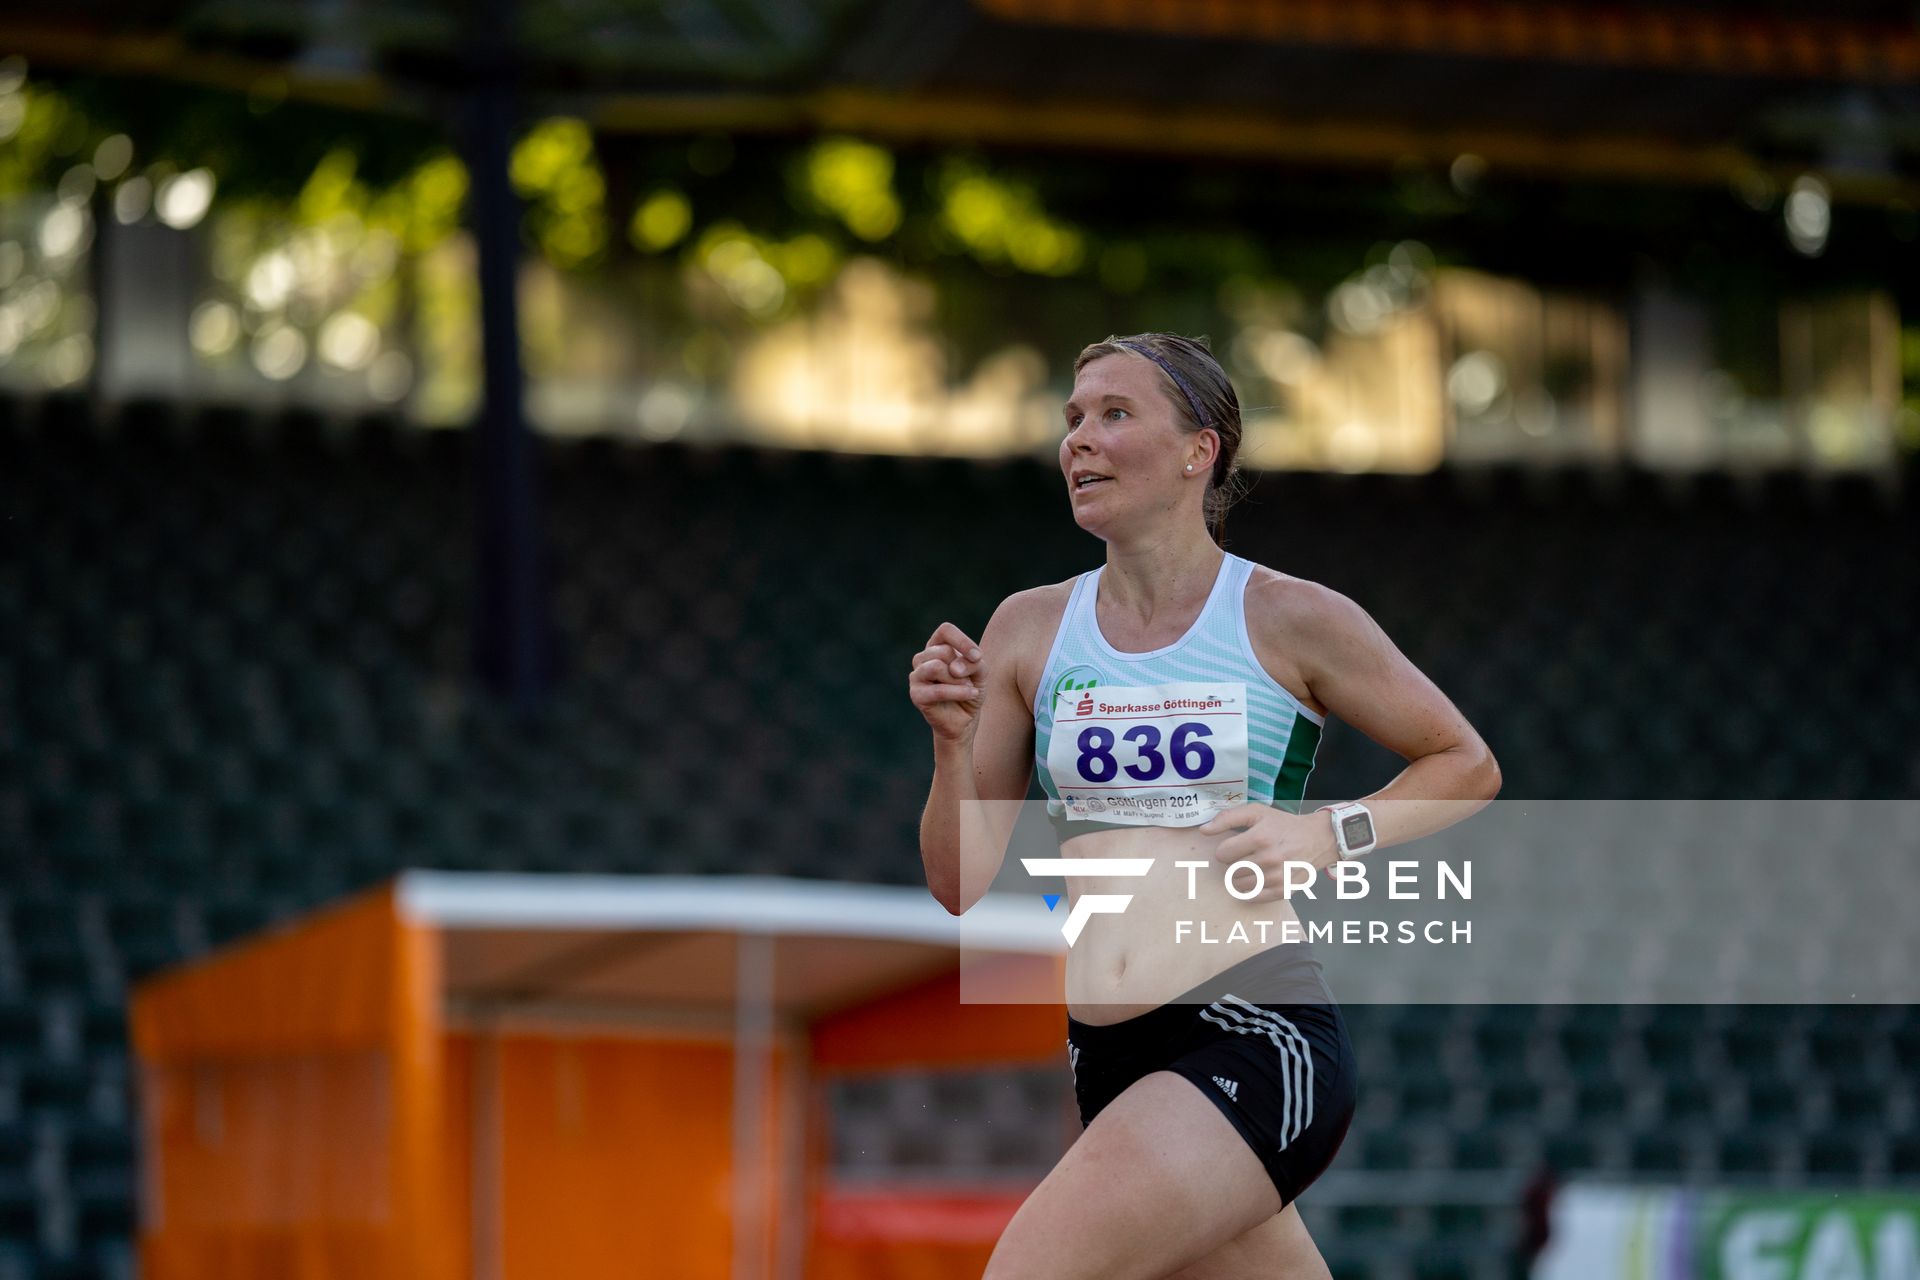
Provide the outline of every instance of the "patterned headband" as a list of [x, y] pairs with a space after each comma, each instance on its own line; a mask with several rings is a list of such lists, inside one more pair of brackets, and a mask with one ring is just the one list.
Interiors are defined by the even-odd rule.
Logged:
[[1115, 340], [1111, 344], [1151, 359], [1169, 375], [1186, 397], [1201, 427], [1209, 427], [1214, 425], [1188, 381], [1175, 369], [1173, 365], [1151, 349], [1133, 343]]

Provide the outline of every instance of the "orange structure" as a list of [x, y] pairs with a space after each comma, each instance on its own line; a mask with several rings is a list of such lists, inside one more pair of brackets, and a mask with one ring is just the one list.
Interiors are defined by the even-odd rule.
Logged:
[[[938, 1280], [976, 1275], [1027, 1186], [838, 1186], [830, 1175], [825, 1085], [840, 1072], [1031, 1064], [1063, 1068], [1060, 936], [1042, 908], [988, 898], [960, 926], [921, 890], [761, 878], [541, 876], [419, 872], [146, 981], [131, 1009], [143, 1104], [141, 1271], [150, 1280], [321, 1280], [325, 1277], [506, 1280], [654, 1275], [692, 1280]], [[1027, 992], [1017, 1003], [962, 1003], [963, 965], [992, 969], [996, 989]]]

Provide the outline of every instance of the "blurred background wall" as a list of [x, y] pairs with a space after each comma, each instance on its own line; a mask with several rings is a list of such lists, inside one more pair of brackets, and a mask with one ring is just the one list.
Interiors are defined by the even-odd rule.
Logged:
[[[1479, 726], [1504, 764], [1507, 798], [1914, 798], [1919, 789], [1914, 463], [1920, 440], [1920, 25], [1893, 0], [1490, 4], [1443, 0], [1136, 0], [524, 0], [480, 6], [437, 0], [70, 0], [0, 13], [0, 1277], [130, 1275], [138, 1157], [123, 1021], [127, 982], [406, 868], [778, 874], [916, 885], [926, 737], [896, 674], [943, 617], [976, 629], [1005, 593], [1098, 564], [1102, 548], [1073, 526], [1053, 463], [1075, 353], [1106, 335], [1154, 329], [1209, 335], [1240, 394], [1255, 489], [1229, 520], [1230, 549], [1353, 595]], [[1911, 1009], [1558, 1007], [1353, 1009], [1370, 1094], [1308, 1218], [1338, 1276], [1494, 1276], [1526, 1266], [1528, 1180], [1579, 1175], [1718, 1186], [1913, 1190], [1920, 1175], [1920, 1026]], [[1046, 1086], [888, 1077], [836, 1093], [835, 1124], [869, 1141], [829, 1157], [852, 1176], [1034, 1177], [1032, 1163], [981, 1171], [928, 1135], [1058, 1104]], [[1373, 790], [1398, 762], [1335, 724], [1310, 791], [1328, 799]]]

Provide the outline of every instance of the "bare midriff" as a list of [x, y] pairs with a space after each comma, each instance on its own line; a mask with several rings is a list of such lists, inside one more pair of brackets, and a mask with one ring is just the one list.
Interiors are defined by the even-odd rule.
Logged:
[[[1066, 957], [1066, 992], [1069, 1015], [1084, 1024], [1110, 1024], [1153, 1010], [1226, 969], [1292, 937], [1288, 922], [1298, 919], [1291, 904], [1281, 896], [1265, 901], [1241, 901], [1226, 891], [1223, 864], [1214, 862], [1212, 852], [1227, 835], [1205, 835], [1192, 828], [1142, 827], [1136, 830], [1100, 830], [1068, 839], [1060, 845], [1061, 858], [1151, 858], [1154, 864], [1146, 876], [1067, 876], [1067, 908], [1083, 894], [1129, 894], [1133, 897], [1124, 912], [1092, 915]], [[1252, 873], [1242, 868], [1235, 885], [1243, 893], [1254, 887]], [[1208, 866], [1191, 871], [1175, 864], [1203, 860]], [[1183, 932], [1179, 922], [1192, 922]]]

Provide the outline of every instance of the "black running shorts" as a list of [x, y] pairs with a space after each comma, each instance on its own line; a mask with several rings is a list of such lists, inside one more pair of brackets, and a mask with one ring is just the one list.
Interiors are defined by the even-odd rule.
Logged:
[[1330, 1164], [1346, 1135], [1356, 1104], [1357, 1070], [1345, 1023], [1305, 942], [1270, 947], [1158, 1008], [1116, 1023], [1095, 1026], [1068, 1017], [1068, 1054], [1083, 1127], [1134, 1082], [1153, 1071], [1172, 1071], [1188, 1079], [1222, 1112], [1261, 1160], [1285, 1204], [1291, 1204]]

